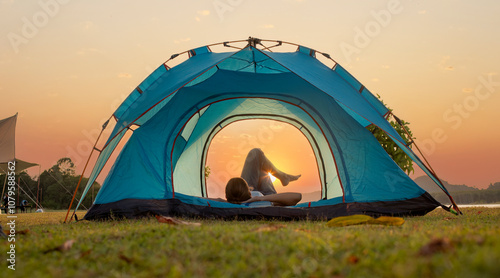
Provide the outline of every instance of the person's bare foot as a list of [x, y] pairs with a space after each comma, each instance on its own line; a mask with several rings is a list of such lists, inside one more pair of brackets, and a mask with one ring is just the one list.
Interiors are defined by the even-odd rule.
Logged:
[[282, 178], [280, 180], [283, 186], [287, 186], [289, 183], [289, 182], [297, 180], [302, 176], [300, 175], [294, 175], [284, 174]]

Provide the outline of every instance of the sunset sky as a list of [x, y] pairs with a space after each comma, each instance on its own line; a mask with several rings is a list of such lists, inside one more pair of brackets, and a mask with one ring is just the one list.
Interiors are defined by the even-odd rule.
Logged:
[[[500, 110], [500, 2], [491, 0], [477, 1], [442, 0], [416, 1], [314, 1], [310, 0], [248, 1], [241, 0], [151, 1], [44, 0], [36, 1], [0, 0], [0, 91], [1, 101], [0, 120], [18, 113], [16, 157], [27, 161], [40, 163], [42, 170], [49, 168], [61, 157], [70, 156], [81, 171], [100, 126], [131, 91], [158, 66], [173, 54], [204, 45], [223, 41], [245, 39], [249, 36], [294, 42], [328, 53], [374, 93], [379, 94], [396, 115], [408, 122], [428, 160], [441, 178], [453, 184], [465, 184], [482, 188], [500, 180], [500, 130], [499, 126]], [[242, 127], [239, 123], [217, 136], [211, 151], [221, 153], [222, 144], [257, 138], [267, 128], [274, 133], [259, 143], [284, 171], [303, 175], [299, 185], [289, 184], [291, 190], [300, 185], [317, 183], [317, 173], [309, 144], [292, 128], [269, 122], [254, 122]], [[227, 150], [237, 150], [224, 156], [225, 161], [243, 162], [245, 152], [233, 143]], [[210, 165], [217, 162], [220, 157], [209, 155]], [[298, 152], [303, 156], [302, 164], [295, 163]], [[231, 166], [227, 172], [232, 175], [240, 171]], [[423, 175], [420, 170], [413, 177]]]

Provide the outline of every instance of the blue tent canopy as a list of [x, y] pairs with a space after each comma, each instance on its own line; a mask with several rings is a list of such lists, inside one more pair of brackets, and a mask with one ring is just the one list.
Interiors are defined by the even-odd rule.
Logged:
[[[98, 158], [84, 191], [85, 195], [125, 133], [134, 125], [133, 133], [116, 160], [86, 217], [90, 219], [106, 217], [111, 213], [132, 217], [145, 213], [177, 214], [226, 217], [236, 215], [302, 218], [317, 218], [356, 213], [391, 214], [422, 214], [441, 205], [408, 177], [389, 156], [366, 127], [373, 124], [384, 130], [418, 165], [425, 166], [385, 118], [390, 111], [357, 80], [338, 64], [331, 69], [316, 58], [316, 51], [299, 45], [296, 52], [271, 52], [269, 48], [260, 48], [250, 39], [248, 45], [235, 52], [213, 53], [208, 46], [188, 51], [190, 58], [171, 69], [164, 63], [141, 83], [118, 108], [113, 115], [117, 122]], [[244, 119], [271, 119], [288, 123], [298, 128], [310, 142], [315, 155], [321, 179], [322, 196], [318, 201], [285, 208], [253, 208], [204, 199], [207, 195], [204, 173], [205, 160], [210, 143], [217, 132], [229, 124]]]

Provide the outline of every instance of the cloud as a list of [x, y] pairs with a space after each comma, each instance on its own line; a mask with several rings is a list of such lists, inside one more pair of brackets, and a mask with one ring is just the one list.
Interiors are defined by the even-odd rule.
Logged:
[[209, 16], [210, 14], [210, 10], [200, 10], [196, 12], [200, 16], [196, 16], [195, 19], [198, 23], [199, 22], [203, 19], [201, 17], [205, 16]]
[[440, 64], [443, 64], [450, 60], [451, 57], [449, 56], [443, 56], [440, 62]]
[[467, 93], [472, 93], [473, 91], [473, 89], [471, 88], [464, 88], [463, 87], [462, 92]]
[[85, 55], [93, 53], [101, 54], [105, 53], [103, 51], [95, 48], [83, 48], [76, 52], [77, 55]]
[[274, 131], [280, 131], [284, 129], [285, 128], [285, 124], [279, 123], [274, 123], [270, 125], [269, 128]]
[[187, 42], [191, 40], [191, 38], [180, 38], [182, 39], [174, 40], [175, 45], [176, 44]]
[[444, 56], [438, 64], [439, 69], [446, 71], [453, 71], [455, 68], [449, 64], [451, 57], [449, 56]]
[[427, 10], [421, 10], [417, 12], [419, 13], [417, 14], [425, 15], [423, 14], [427, 14]]
[[127, 73], [120, 73], [116, 76], [119, 78], [131, 78], [132, 76], [131, 74]]
[[87, 31], [93, 28], [94, 27], [94, 23], [90, 21], [80, 22], [80, 27], [83, 31]]
[[200, 10], [202, 11], [197, 11], [197, 15], [198, 14], [202, 16], [206, 16], [210, 15], [210, 11], [208, 10]]
[[276, 27], [272, 24], [264, 24], [266, 25], [262, 25], [261, 28], [266, 29], [272, 29]]

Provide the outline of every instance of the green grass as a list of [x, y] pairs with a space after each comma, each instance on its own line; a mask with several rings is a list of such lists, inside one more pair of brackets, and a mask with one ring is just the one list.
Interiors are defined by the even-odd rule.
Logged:
[[[26, 234], [17, 234], [16, 239], [16, 271], [10, 271], [3, 259], [0, 277], [227, 277], [500, 277], [500, 209], [488, 208], [463, 208], [464, 216], [456, 216], [438, 209], [423, 217], [405, 218], [406, 222], [400, 227], [364, 225], [335, 228], [327, 227], [325, 222], [234, 221], [186, 220], [201, 223], [199, 227], [159, 223], [155, 218], [107, 222], [96, 222], [82, 221], [70, 224], [61, 224], [66, 212], [30, 213], [18, 215], [16, 231], [29, 230]], [[49, 251], [72, 239], [76, 240], [71, 248], [65, 251]], [[433, 241], [439, 246], [426, 252], [420, 250]], [[2, 259], [7, 255], [8, 243], [2, 243]], [[5, 229], [6, 216], [2, 213], [0, 220]]]

